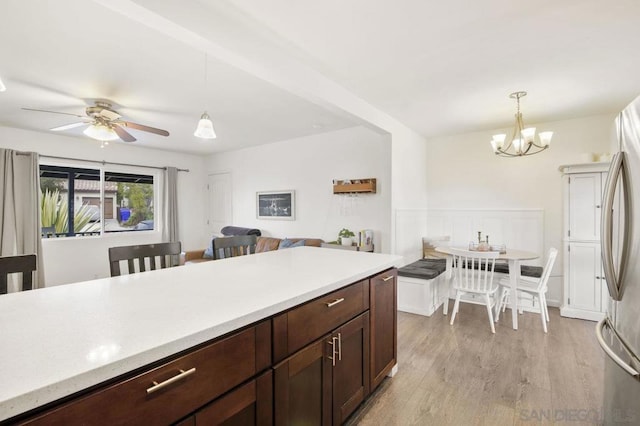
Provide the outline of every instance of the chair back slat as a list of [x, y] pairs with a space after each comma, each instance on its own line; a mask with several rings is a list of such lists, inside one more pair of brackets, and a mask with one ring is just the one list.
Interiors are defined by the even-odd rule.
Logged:
[[[118, 276], [122, 274], [120, 266], [120, 261], [126, 261], [129, 274], [147, 271], [146, 264], [148, 258], [150, 271], [158, 269], [156, 257], [160, 259], [160, 268], [163, 269], [174, 265], [172, 261], [172, 257], [177, 258], [181, 252], [181, 242], [172, 242], [170, 243], [163, 243], [140, 245], [113, 247], [109, 248], [109, 260], [111, 276]], [[177, 260], [174, 264], [177, 265]]]
[[213, 240], [213, 259], [219, 259], [240, 256], [250, 254], [254, 254], [256, 249], [257, 239], [256, 235], [244, 235], [240, 236], [236, 236], [217, 238]]
[[549, 277], [557, 256], [557, 249], [553, 248], [550, 248], [546, 264], [545, 264], [537, 289], [539, 291], [546, 291], [547, 284]]
[[499, 255], [499, 252], [484, 252], [463, 250], [451, 248], [450, 250], [453, 257], [453, 261], [454, 275], [456, 288], [463, 290], [478, 292], [486, 292], [491, 290], [493, 286], [494, 269], [495, 261]]
[[33, 287], [33, 273], [37, 268], [37, 258], [35, 254], [31, 254], [27, 255], [9, 256], [0, 257], [0, 294], [6, 294], [8, 291], [8, 274], [18, 273], [22, 274], [22, 284], [21, 289], [22, 291], [31, 290]]

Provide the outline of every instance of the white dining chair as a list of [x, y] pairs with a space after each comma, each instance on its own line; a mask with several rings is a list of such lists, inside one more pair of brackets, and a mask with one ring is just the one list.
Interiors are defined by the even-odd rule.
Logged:
[[489, 320], [492, 333], [495, 333], [495, 329], [492, 310], [495, 303], [494, 297], [498, 287], [493, 281], [495, 260], [499, 257], [499, 252], [485, 252], [464, 250], [451, 248], [453, 275], [453, 285], [456, 292], [456, 296], [450, 324], [453, 325], [461, 301], [463, 302], [486, 305]]
[[[534, 306], [537, 298], [544, 332], [547, 333], [547, 322], [549, 322], [549, 317], [546, 299], [547, 285], [549, 277], [557, 256], [557, 249], [550, 248], [547, 260], [540, 278], [536, 278], [521, 276], [517, 284], [517, 296], [520, 300], [523, 296], [532, 298]], [[500, 310], [504, 311], [506, 309], [507, 301], [510, 296], [510, 283], [509, 278], [504, 278], [498, 282], [501, 289], [499, 303], [496, 315], [496, 322], [499, 318]]]

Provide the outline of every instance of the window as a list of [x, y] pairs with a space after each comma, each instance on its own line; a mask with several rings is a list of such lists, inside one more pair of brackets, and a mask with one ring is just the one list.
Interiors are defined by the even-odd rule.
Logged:
[[154, 177], [150, 175], [106, 171], [95, 169], [48, 165], [40, 165], [42, 237], [49, 237], [99, 235], [106, 233], [154, 230]]

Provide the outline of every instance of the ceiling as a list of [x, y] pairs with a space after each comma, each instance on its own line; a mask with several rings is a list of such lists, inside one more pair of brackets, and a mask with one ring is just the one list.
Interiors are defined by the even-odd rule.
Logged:
[[[502, 0], [470, 1], [397, 0], [393, 2], [358, 0], [293, 1], [287, 0], [113, 0], [7, 0], [0, 18], [0, 75], [8, 90], [0, 94], [0, 121], [2, 125], [41, 131], [76, 121], [74, 117], [20, 110], [26, 107], [81, 114], [95, 99], [110, 99], [124, 119], [170, 131], [168, 138], [132, 130], [139, 146], [195, 153], [212, 153], [335, 130], [364, 123], [348, 102], [326, 102], [311, 76], [319, 74], [345, 88], [355, 97], [427, 137], [511, 127], [516, 104], [507, 95], [520, 89], [530, 92], [521, 102], [525, 123], [545, 122], [619, 111], [640, 92], [640, 61], [636, 40], [640, 40], [640, 3], [636, 0], [579, 0], [520, 2]], [[213, 141], [200, 140], [192, 135], [204, 109], [212, 116], [218, 137]], [[85, 138], [80, 128], [62, 133]]]

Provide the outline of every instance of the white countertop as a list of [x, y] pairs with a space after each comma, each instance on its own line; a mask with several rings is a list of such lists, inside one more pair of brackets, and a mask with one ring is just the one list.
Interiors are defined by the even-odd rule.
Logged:
[[401, 256], [307, 247], [300, 247], [123, 276], [83, 282], [0, 296], [0, 420], [6, 419], [122, 374], [252, 323], [401, 263]]

